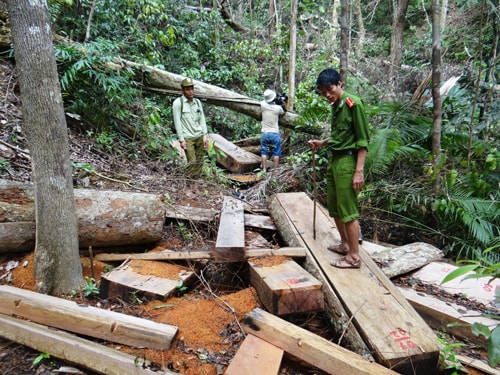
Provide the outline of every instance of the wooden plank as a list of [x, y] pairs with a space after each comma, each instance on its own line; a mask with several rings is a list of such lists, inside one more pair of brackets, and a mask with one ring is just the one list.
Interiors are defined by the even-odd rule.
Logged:
[[52, 356], [84, 367], [98, 373], [108, 375], [172, 375], [177, 374], [168, 370], [160, 371], [154, 371], [148, 368], [148, 364], [139, 358], [76, 336], [69, 333], [11, 317], [0, 315], [0, 335], [10, 340], [32, 348], [42, 353], [48, 353]]
[[397, 287], [402, 294], [412, 305], [423, 318], [434, 330], [445, 331], [456, 337], [459, 337], [480, 346], [485, 350], [487, 347], [487, 340], [481, 335], [478, 337], [472, 333], [471, 326], [474, 323], [480, 323], [486, 325], [491, 331], [499, 324], [498, 320], [483, 317], [481, 312], [468, 309], [467, 307], [450, 302], [446, 302], [429, 295], [422, 293], [410, 288], [405, 288]]
[[283, 355], [283, 350], [251, 334], [248, 334], [225, 371], [225, 375], [252, 375], [256, 374], [261, 375], [277, 375], [279, 371], [281, 362]]
[[241, 148], [235, 145], [220, 135], [215, 133], [208, 136], [215, 140], [214, 145], [215, 149], [219, 152], [222, 152], [225, 156], [220, 155], [217, 159], [217, 162], [233, 173], [243, 173], [250, 172], [260, 167], [261, 159], [260, 157]]
[[[210, 209], [197, 207], [183, 206], [167, 205], [166, 210], [166, 218], [202, 222], [210, 222], [214, 221], [218, 218], [220, 211], [214, 209]], [[261, 229], [276, 230], [276, 227], [269, 216], [250, 214], [244, 213], [244, 223], [246, 227], [251, 227]]]
[[308, 331], [271, 314], [259, 308], [257, 308], [248, 313], [243, 322], [243, 327], [246, 332], [254, 335], [280, 348], [298, 358], [305, 361], [329, 374], [342, 375], [382, 375], [397, 374], [397, 373], [378, 364], [373, 362], [369, 362], [359, 355]]
[[326, 246], [339, 241], [340, 236], [334, 228], [334, 221], [325, 215], [321, 210], [317, 210], [316, 225], [316, 239], [313, 238], [312, 222], [313, 202], [305, 193], [286, 193], [275, 195], [296, 227], [299, 234], [322, 269], [358, 330], [379, 363], [403, 373], [413, 371], [417, 374], [427, 374], [435, 369], [438, 361], [439, 349], [435, 334], [364, 250], [360, 250], [362, 265], [360, 269], [354, 270], [350, 269], [346, 270], [337, 269], [329, 265], [331, 259], [341, 256], [327, 251]]
[[452, 294], [460, 294], [469, 299], [482, 303], [494, 312], [500, 314], [500, 308], [496, 307], [495, 300], [496, 291], [500, 289], [500, 279], [496, 279], [490, 280], [489, 277], [465, 279], [465, 277], [474, 274], [470, 272], [443, 284], [440, 284], [447, 275], [460, 267], [444, 262], [433, 262], [413, 273], [412, 277], [425, 283], [435, 285], [446, 292]]
[[[164, 250], [145, 253], [101, 253], [94, 256], [95, 260], [106, 262], [123, 261], [130, 259], [139, 260], [186, 260], [209, 259], [213, 258], [213, 253], [209, 251], [178, 251]], [[273, 256], [304, 257], [306, 251], [304, 247], [284, 247], [275, 249], [269, 248], [256, 248], [244, 249], [244, 258], [247, 259], [254, 257]]]
[[[149, 297], [160, 299], [165, 299], [178, 289], [179, 283], [186, 285], [188, 281], [194, 277], [195, 273], [182, 267], [176, 265], [165, 263], [161, 263], [154, 268], [160, 270], [163, 265], [165, 268], [164, 275], [172, 275], [168, 277], [162, 277], [155, 275], [140, 273], [135, 270], [134, 263], [138, 261], [129, 260], [107, 273], [102, 275], [100, 288], [101, 294], [101, 298], [115, 298], [119, 297], [129, 301], [133, 292], [138, 291]], [[153, 261], [145, 261], [143, 262], [154, 263]]]
[[467, 372], [468, 367], [469, 368], [473, 368], [480, 371], [485, 374], [490, 375], [500, 375], [500, 369], [496, 368], [493, 368], [477, 359], [459, 355], [454, 356], [459, 360], [464, 367]]
[[41, 294], [34, 292], [5, 285], [0, 285], [0, 313], [8, 315], [14, 315], [53, 327], [92, 337], [136, 347], [146, 347], [154, 349], [168, 349], [177, 332], [177, 327], [107, 310], [97, 308], [90, 306], [81, 306], [69, 300]]
[[244, 216], [243, 203], [239, 200], [225, 195], [223, 202], [223, 206], [221, 214], [214, 254], [216, 262], [223, 262], [240, 261], [244, 260], [245, 235], [244, 232]]
[[295, 313], [302, 313], [316, 311], [324, 309], [324, 297], [321, 289], [322, 283], [314, 277], [292, 260], [286, 260], [279, 264], [271, 264], [267, 265], [264, 258], [263, 262], [256, 260], [248, 262], [250, 267], [249, 270], [250, 283], [256, 290], [261, 301], [269, 312], [280, 316]]
[[269, 204], [269, 209], [272, 217], [276, 224], [282, 238], [288, 245], [295, 246], [302, 246], [306, 248], [306, 255], [304, 264], [307, 270], [320, 280], [323, 285], [323, 290], [328, 308], [324, 309], [329, 317], [333, 328], [341, 337], [338, 344], [342, 344], [369, 361], [374, 361], [372, 354], [349, 317], [344, 307], [336, 294], [327, 277], [315, 259], [310, 252], [297, 230], [278, 200], [274, 195]]

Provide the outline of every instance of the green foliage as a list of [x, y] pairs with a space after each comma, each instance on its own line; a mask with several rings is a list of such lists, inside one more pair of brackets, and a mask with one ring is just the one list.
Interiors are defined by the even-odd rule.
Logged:
[[99, 288], [94, 278], [90, 277], [85, 277], [86, 282], [85, 283], [83, 287], [84, 296], [87, 297], [91, 297], [99, 295]]
[[442, 346], [439, 356], [440, 367], [453, 372], [445, 372], [453, 375], [459, 375], [463, 367], [457, 357], [455, 349], [466, 345], [463, 343], [451, 343], [444, 339], [445, 338], [438, 337], [438, 340]]
[[49, 353], [40, 353], [33, 361], [33, 365], [35, 366], [41, 363], [41, 361], [45, 359], [49, 359], [51, 357]]
[[193, 240], [195, 237], [195, 235], [189, 230], [184, 222], [178, 222], [178, 225], [177, 230], [180, 234], [183, 239], [183, 240], [188, 241]]

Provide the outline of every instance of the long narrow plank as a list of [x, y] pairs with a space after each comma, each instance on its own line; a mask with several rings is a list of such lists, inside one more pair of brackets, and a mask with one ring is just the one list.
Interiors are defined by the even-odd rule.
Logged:
[[226, 370], [225, 375], [277, 375], [279, 370], [283, 354], [283, 350], [249, 333], [246, 337]]
[[[219, 210], [198, 207], [184, 206], [168, 205], [166, 208], [166, 218], [185, 220], [201, 222], [210, 222], [215, 221], [219, 214]], [[246, 227], [258, 228], [260, 229], [277, 230], [269, 216], [250, 214], [244, 213], [244, 222]]]
[[426, 374], [435, 369], [438, 360], [439, 350], [436, 335], [367, 254], [361, 249], [362, 265], [361, 269], [337, 269], [329, 265], [331, 259], [340, 256], [326, 250], [327, 245], [337, 242], [340, 237], [334, 228], [333, 220], [326, 216], [321, 210], [317, 210], [316, 225], [316, 239], [314, 239], [312, 224], [313, 202], [303, 193], [283, 193], [276, 196], [294, 224], [305, 243], [329, 280], [365, 341], [372, 350], [377, 361], [390, 368], [394, 367], [401, 372], [416, 371], [415, 374]]
[[[163, 251], [144, 253], [101, 253], [96, 255], [94, 259], [105, 262], [124, 261], [128, 259], [135, 260], [185, 260], [210, 259], [213, 257], [213, 253], [206, 251], [195, 251], [183, 252], [167, 250]], [[305, 247], [284, 247], [275, 249], [269, 248], [258, 248], [244, 249], [244, 258], [246, 259], [254, 257], [273, 256], [304, 257], [306, 252]]]
[[136, 347], [146, 347], [154, 349], [168, 349], [177, 332], [177, 327], [162, 323], [157, 323], [153, 321], [90, 306], [81, 306], [72, 301], [0, 284], [0, 313], [8, 315], [14, 315], [53, 327], [92, 337]]
[[446, 331], [456, 337], [459, 337], [473, 343], [477, 344], [486, 349], [487, 345], [487, 341], [482, 335], [476, 336], [472, 331], [470, 326], [474, 323], [480, 323], [486, 325], [492, 331], [498, 324], [498, 320], [483, 317], [481, 312], [468, 309], [467, 307], [453, 303], [440, 300], [430, 295], [422, 293], [410, 288], [405, 288], [399, 287], [398, 289], [432, 328], [441, 331]]
[[245, 331], [254, 335], [313, 365], [329, 374], [342, 375], [382, 375], [397, 374], [397, 373], [376, 363], [368, 361], [359, 355], [308, 331], [271, 314], [257, 307], [249, 313], [243, 321]]
[[239, 200], [225, 195], [223, 203], [215, 249], [215, 260], [219, 262], [230, 261], [240, 261], [244, 259], [245, 234], [244, 233], [244, 214], [243, 203]]
[[98, 373], [108, 375], [173, 375], [176, 374], [167, 370], [163, 371], [153, 371], [147, 368], [147, 364], [143, 366], [144, 361], [136, 357], [130, 355], [76, 336], [63, 331], [48, 328], [38, 324], [6, 316], [0, 315], [0, 336], [4, 337], [10, 340], [30, 347], [42, 353], [50, 353], [51, 356], [79, 365]]
[[329, 317], [333, 328], [342, 338], [337, 344], [347, 347], [364, 358], [370, 361], [375, 361], [369, 349], [357, 330], [357, 328], [353, 326], [345, 309], [332, 287], [327, 277], [317, 262], [312, 255], [292, 222], [276, 197], [270, 200], [269, 209], [271, 215], [276, 224], [282, 238], [288, 245], [295, 246], [302, 246], [306, 248], [306, 254], [304, 264], [305, 268], [323, 283], [323, 291], [325, 296], [325, 300], [328, 307], [325, 311]]

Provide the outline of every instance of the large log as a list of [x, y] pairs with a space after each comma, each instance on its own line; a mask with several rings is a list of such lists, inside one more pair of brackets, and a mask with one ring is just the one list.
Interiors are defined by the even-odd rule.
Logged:
[[141, 347], [163, 350], [169, 348], [173, 339], [177, 333], [177, 327], [108, 310], [100, 309], [95, 307], [78, 305], [76, 302], [9, 286], [0, 285], [0, 314], [18, 316], [38, 323], [84, 335], [130, 346]]
[[[164, 222], [165, 208], [159, 197], [153, 194], [111, 191], [103, 191], [87, 189], [74, 189], [75, 205], [78, 224], [79, 248], [96, 247], [112, 247], [153, 243], [161, 239]], [[35, 243], [35, 212], [34, 191], [32, 185], [0, 179], [0, 253], [32, 251]]]
[[[260, 101], [234, 92], [223, 88], [200, 81], [193, 80], [195, 85], [196, 97], [209, 104], [224, 107], [251, 117], [259, 121], [263, 118], [260, 106]], [[161, 92], [169, 94], [181, 95], [180, 83], [184, 77], [180, 75], [150, 66], [118, 58], [115, 63], [108, 63], [108, 67], [115, 69], [132, 68], [139, 73], [139, 78], [142, 82], [146, 82], [147, 87], [155, 91]], [[281, 117], [279, 122], [282, 127], [296, 129], [300, 116], [290, 111]], [[306, 127], [301, 127], [301, 131], [313, 134], [318, 134], [322, 131], [308, 126]]]

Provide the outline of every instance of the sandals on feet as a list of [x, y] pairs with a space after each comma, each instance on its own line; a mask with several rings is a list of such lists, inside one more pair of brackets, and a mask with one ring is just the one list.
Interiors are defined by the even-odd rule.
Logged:
[[347, 255], [349, 251], [350, 250], [346, 248], [339, 244], [340, 245], [331, 245], [327, 246], [327, 250], [343, 255]]
[[336, 259], [332, 260], [330, 264], [335, 267], [339, 268], [348, 269], [359, 269], [361, 266], [361, 261], [360, 259], [356, 260], [352, 259], [347, 259], [347, 257], [343, 257]]

